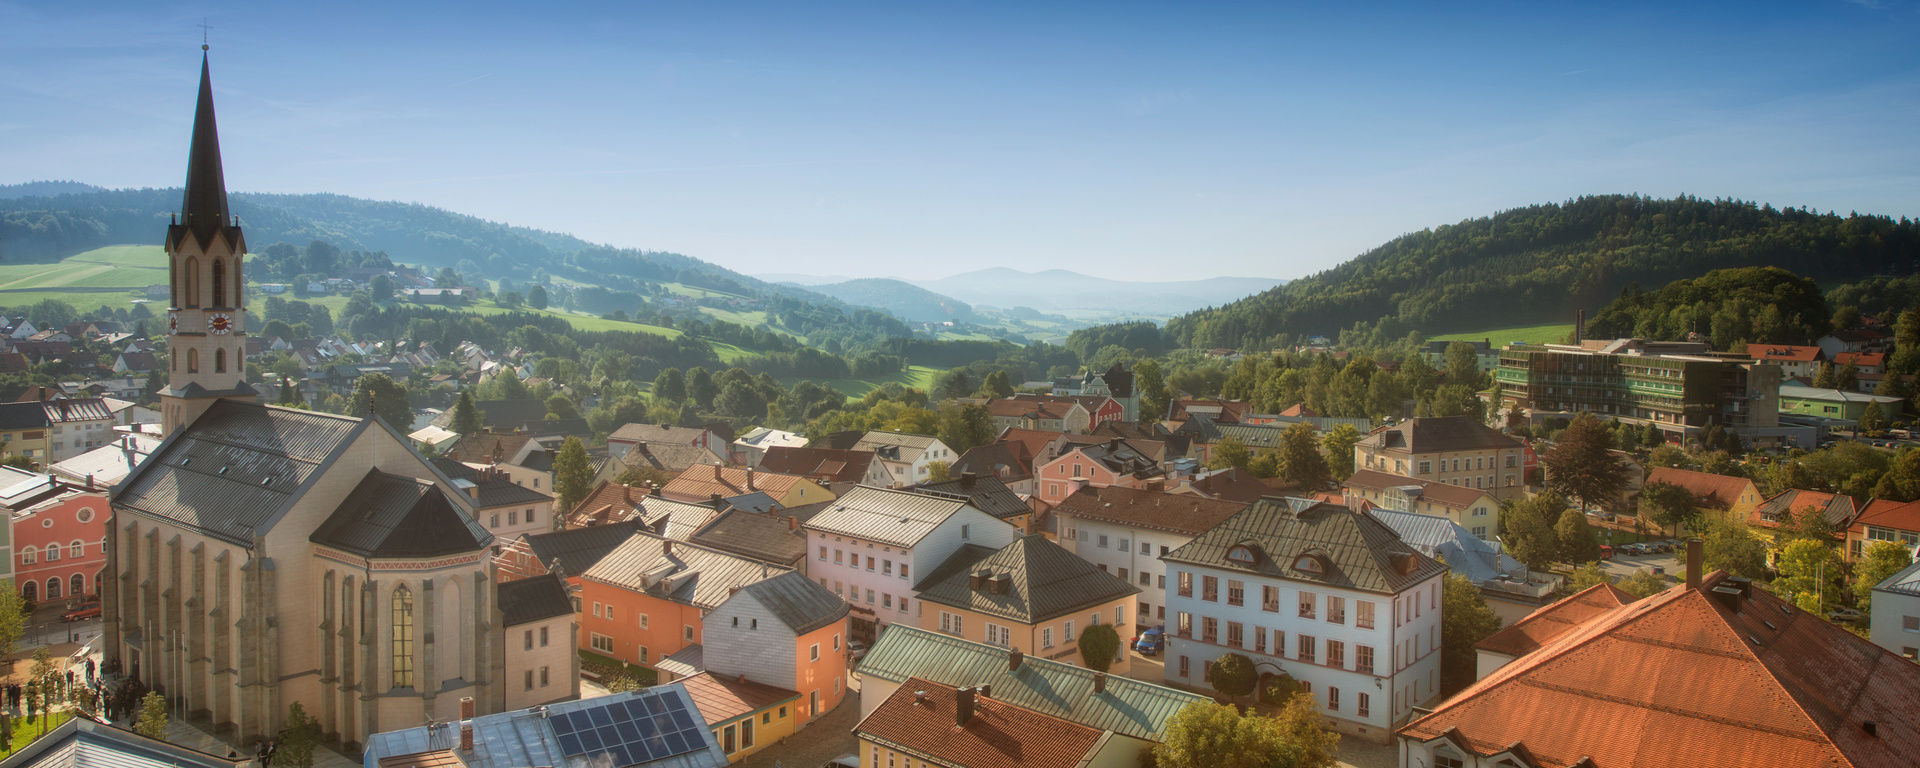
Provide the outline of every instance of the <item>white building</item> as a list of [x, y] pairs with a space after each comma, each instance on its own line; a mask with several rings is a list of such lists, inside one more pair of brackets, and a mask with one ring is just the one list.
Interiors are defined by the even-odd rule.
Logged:
[[832, 445], [825, 447], [844, 448], [854, 450], [873, 451], [882, 461], [897, 488], [931, 481], [930, 465], [937, 460], [952, 465], [959, 456], [936, 437], [881, 431], [868, 431], [850, 446]]
[[808, 439], [796, 433], [764, 427], [755, 427], [731, 442], [731, 461], [736, 464], [757, 468], [768, 449], [775, 447], [804, 447], [808, 445]]
[[1190, 495], [1173, 495], [1157, 490], [1112, 487], [1099, 488], [1085, 487], [1065, 499], [1053, 511], [1060, 545], [1089, 562], [1140, 588], [1134, 622], [1142, 627], [1164, 624], [1167, 617], [1166, 567], [1159, 557], [1182, 547], [1248, 506], [1245, 502], [1211, 499]]
[[500, 583], [497, 589], [506, 641], [505, 646], [507, 669], [520, 677], [505, 681], [505, 707], [509, 710], [580, 698], [577, 631], [570, 593], [564, 580], [550, 574]]
[[1869, 638], [1874, 644], [1912, 660], [1920, 661], [1920, 561], [1879, 583], [1873, 588]]
[[966, 543], [997, 549], [1010, 544], [1020, 533], [1014, 527], [953, 496], [858, 486], [832, 501], [803, 524], [810, 554], [804, 559], [807, 577], [843, 596], [852, 607], [853, 635], [869, 641], [886, 625], [898, 622], [914, 624], [911, 601], [916, 597], [915, 584]]
[[1384, 742], [1415, 707], [1437, 696], [1440, 682], [1441, 590], [1447, 567], [1409, 546], [1379, 521], [1335, 504], [1292, 498], [1260, 500], [1164, 558], [1171, 583], [1165, 676], [1168, 683], [1206, 689], [1208, 665], [1228, 652], [1248, 656], [1262, 674], [1286, 673], [1308, 688], [1333, 727], [1357, 737]]

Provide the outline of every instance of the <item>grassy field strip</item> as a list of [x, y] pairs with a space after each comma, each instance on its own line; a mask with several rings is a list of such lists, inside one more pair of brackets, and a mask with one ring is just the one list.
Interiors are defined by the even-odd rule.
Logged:
[[1567, 323], [1512, 327], [1470, 332], [1461, 332], [1436, 335], [1427, 338], [1434, 341], [1450, 341], [1457, 340], [1474, 341], [1489, 340], [1496, 347], [1522, 342], [1530, 344], [1561, 343], [1573, 331], [1573, 324]]

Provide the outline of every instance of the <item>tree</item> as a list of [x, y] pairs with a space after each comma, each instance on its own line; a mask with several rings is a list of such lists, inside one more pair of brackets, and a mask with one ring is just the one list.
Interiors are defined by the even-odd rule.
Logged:
[[1613, 503], [1626, 487], [1628, 468], [1625, 462], [1611, 452], [1613, 441], [1607, 428], [1601, 420], [1589, 413], [1582, 413], [1575, 417], [1557, 444], [1542, 457], [1546, 470], [1548, 486], [1580, 501], [1582, 509]]
[[1763, 578], [1766, 572], [1766, 544], [1753, 535], [1744, 521], [1732, 519], [1726, 516], [1706, 516], [1702, 532], [1705, 567], [1709, 570], [1723, 570], [1732, 575], [1753, 579]]
[[513, 291], [504, 291], [496, 296], [496, 303], [503, 308], [512, 309], [518, 309], [524, 302], [524, 298], [520, 293]]
[[1872, 495], [1877, 498], [1906, 502], [1920, 500], [1920, 448], [1903, 448], [1891, 461], [1885, 473], [1873, 487]]
[[1210, 469], [1224, 469], [1229, 468], [1247, 470], [1252, 457], [1250, 452], [1243, 442], [1234, 437], [1226, 437], [1214, 442], [1209, 448], [1206, 466]]
[[1684, 487], [1664, 482], [1650, 482], [1641, 488], [1639, 503], [1639, 516], [1666, 531], [1676, 531], [1680, 526], [1694, 527], [1698, 524], [1700, 513], [1694, 495]]
[[655, 399], [663, 399], [671, 401], [678, 401], [685, 400], [688, 396], [686, 377], [679, 368], [667, 368], [659, 373], [656, 377], [653, 384], [652, 395]]
[[546, 418], [554, 420], [568, 420], [581, 418], [581, 414], [571, 399], [562, 394], [556, 394], [549, 397], [544, 403], [547, 410]]
[[1258, 681], [1258, 673], [1249, 657], [1235, 653], [1228, 653], [1215, 660], [1208, 673], [1208, 680], [1214, 689], [1229, 699], [1238, 699], [1252, 694]]
[[1853, 391], [1858, 383], [1859, 370], [1856, 364], [1849, 362], [1839, 369], [1835, 377], [1835, 388], [1845, 391]]
[[928, 472], [929, 478], [927, 482], [934, 483], [945, 482], [952, 479], [951, 464], [945, 461], [933, 461], [928, 464]]
[[134, 731], [151, 739], [165, 740], [168, 721], [168, 706], [164, 697], [158, 692], [149, 691], [141, 700]]
[[1546, 571], [1550, 564], [1560, 559], [1559, 540], [1553, 527], [1567, 506], [1564, 498], [1554, 491], [1547, 491], [1528, 498], [1509, 502], [1504, 505], [1501, 515], [1502, 540], [1511, 556], [1537, 571]]
[[549, 296], [547, 291], [544, 286], [536, 285], [530, 287], [527, 293], [527, 302], [530, 307], [537, 310], [545, 310], [549, 305]]
[[1653, 448], [1648, 455], [1648, 466], [1653, 467], [1685, 468], [1690, 464], [1690, 459], [1684, 450], [1676, 446], [1663, 443]]
[[1088, 668], [1100, 672], [1106, 672], [1117, 658], [1121, 647], [1121, 642], [1117, 631], [1110, 625], [1101, 624], [1088, 627], [1077, 639], [1078, 648], [1084, 665]]
[[1360, 434], [1352, 424], [1342, 423], [1327, 432], [1321, 439], [1321, 445], [1331, 476], [1337, 479], [1344, 479], [1354, 474], [1354, 448], [1360, 438]]
[[1447, 379], [1449, 383], [1463, 385], [1475, 390], [1479, 388], [1481, 376], [1479, 368], [1477, 352], [1473, 346], [1463, 341], [1453, 341], [1447, 346], [1445, 354]]
[[412, 409], [407, 388], [384, 373], [368, 373], [356, 379], [349, 401], [349, 412], [353, 415], [378, 415], [394, 428], [403, 432], [409, 431], [413, 420]]
[[1857, 423], [1857, 431], [1862, 435], [1871, 437], [1879, 435], [1886, 427], [1886, 420], [1879, 403], [1869, 402], [1863, 410], [1861, 417]]
[[1644, 598], [1660, 592], [1666, 590], [1669, 586], [1664, 577], [1654, 574], [1652, 570], [1637, 570], [1631, 575], [1616, 584], [1618, 588], [1638, 598]]
[[1140, 396], [1139, 413], [1141, 420], [1157, 419], [1165, 415], [1169, 404], [1165, 376], [1158, 362], [1148, 358], [1136, 364], [1134, 370], [1136, 390]]
[[1563, 512], [1554, 529], [1560, 549], [1561, 559], [1574, 563], [1596, 562], [1600, 557], [1600, 546], [1597, 536], [1588, 522], [1584, 513], [1576, 509], [1569, 508]]
[[1339, 737], [1325, 729], [1312, 694], [1298, 693], [1285, 701], [1280, 711], [1272, 716], [1242, 712], [1234, 705], [1205, 702], [1191, 703], [1169, 718], [1165, 740], [1151, 748], [1152, 765], [1156, 768], [1333, 768]]
[[1853, 588], [1858, 608], [1864, 613], [1870, 613], [1873, 587], [1912, 564], [1912, 554], [1908, 549], [1892, 541], [1874, 541], [1866, 547], [1859, 562], [1855, 563]]
[[451, 421], [451, 430], [464, 436], [476, 434], [484, 429], [481, 416], [470, 392], [462, 391], [456, 401]]
[[1575, 568], [1569, 576], [1566, 582], [1566, 588], [1569, 593], [1577, 593], [1598, 584], [1611, 583], [1611, 579], [1606, 574], [1605, 569], [1596, 561], [1586, 563]]
[[713, 407], [713, 402], [719, 390], [711, 373], [704, 366], [696, 366], [688, 371], [686, 375], [686, 385], [689, 396], [700, 409], [709, 409]]
[[567, 437], [554, 460], [554, 474], [553, 487], [556, 493], [556, 511], [563, 514], [570, 511], [590, 493], [594, 470], [589, 460], [583, 443], [576, 437]]
[[1320, 490], [1331, 480], [1331, 472], [1325, 457], [1321, 454], [1317, 432], [1311, 424], [1304, 422], [1291, 424], [1282, 434], [1279, 449], [1279, 467], [1281, 476], [1309, 491]]
[[1816, 388], [1830, 389], [1837, 387], [1837, 375], [1836, 370], [1831, 362], [1822, 362], [1812, 382], [1812, 386]]
[[389, 301], [394, 297], [395, 285], [391, 277], [385, 274], [377, 274], [371, 279], [370, 284], [371, 298], [376, 301]]
[[1776, 537], [1776, 545], [1782, 547], [1791, 542], [1801, 540], [1813, 541], [1823, 546], [1834, 546], [1836, 539], [1832, 527], [1825, 518], [1823, 510], [1818, 506], [1810, 504], [1791, 511], [1789, 525], [1785, 526]]
[[987, 374], [983, 380], [979, 392], [981, 396], [996, 398], [1003, 398], [1011, 396], [1014, 391], [1009, 375], [1005, 369], [997, 369]]
[[1445, 580], [1442, 598], [1442, 662], [1441, 679], [1443, 692], [1450, 694], [1472, 683], [1476, 676], [1476, 644], [1499, 629], [1501, 625], [1499, 617], [1487, 606], [1478, 586], [1462, 576], [1449, 574]]
[[315, 750], [319, 743], [321, 733], [318, 721], [308, 714], [301, 703], [295, 702], [289, 706], [286, 721], [273, 756], [273, 764], [286, 766], [290, 768], [312, 768]]
[[1836, 550], [1820, 542], [1808, 539], [1800, 539], [1787, 544], [1781, 552], [1777, 568], [1781, 577], [1771, 582], [1770, 589], [1783, 598], [1804, 610], [1821, 615], [1826, 607], [1839, 604], [1840, 593], [1838, 587], [1843, 565]]
[[30, 614], [24, 599], [20, 594], [12, 579], [0, 579], [0, 658], [11, 656], [15, 645], [24, 636], [30, 620]]

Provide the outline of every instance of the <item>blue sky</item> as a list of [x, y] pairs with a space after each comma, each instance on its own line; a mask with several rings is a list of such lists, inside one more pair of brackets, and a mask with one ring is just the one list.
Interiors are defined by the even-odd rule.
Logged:
[[699, 3], [473, 4], [419, 7], [403, 3], [0, 3], [0, 183], [63, 178], [109, 186], [175, 186], [183, 179], [202, 16], [212, 25], [214, 78], [230, 189], [330, 193], [421, 203], [624, 246], [678, 251], [741, 271], [934, 277], [990, 266], [1079, 269], [1138, 280], [1241, 275], [1293, 278], [1329, 267], [1400, 234], [1518, 206], [1599, 192], [1730, 197], [1826, 209], [1920, 216], [1920, 4], [1905, 1], [1694, 4], [1563, 4]]

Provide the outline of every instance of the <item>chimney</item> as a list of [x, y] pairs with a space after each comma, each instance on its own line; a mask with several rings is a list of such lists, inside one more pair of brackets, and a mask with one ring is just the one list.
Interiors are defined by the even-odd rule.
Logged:
[[470, 720], [475, 717], [475, 703], [473, 697], [462, 697], [459, 701], [459, 711], [461, 720]]
[[1574, 332], [1574, 342], [1577, 344], [1585, 340], [1585, 313], [1583, 308], [1576, 311], [1576, 320]]
[[1703, 541], [1697, 537], [1686, 540], [1686, 590], [1691, 591], [1698, 591], [1701, 585], [1703, 565]]
[[786, 519], [788, 530], [791, 532], [797, 531], [797, 517], [789, 516]]
[[88, 473], [85, 477], [85, 488], [89, 490], [94, 490], [94, 473]]
[[1008, 657], [1008, 671], [1017, 671], [1022, 665], [1024, 656], [1023, 652], [1016, 648], [1011, 650]]
[[712, 473], [713, 481], [717, 483], [721, 482], [722, 478], [721, 467], [718, 465], [710, 465], [712, 469]]
[[998, 595], [1003, 595], [1008, 593], [1011, 579], [1009, 575], [1004, 573], [994, 575], [989, 581], [990, 593]]
[[1710, 597], [1734, 615], [1740, 613], [1741, 591], [1739, 587], [1727, 584], [1718, 584], [1709, 591]]
[[673, 540], [662, 538], [662, 555], [671, 557], [673, 549]]
[[745, 468], [745, 485], [747, 491], [755, 491], [755, 473], [752, 467]]
[[928, 692], [924, 690], [917, 690], [913, 692], [916, 706], [926, 706]]
[[983, 570], [977, 570], [969, 573], [969, 588], [973, 591], [980, 591], [985, 585], [987, 577], [987, 572]]
[[971, 687], [957, 689], [956, 695], [955, 721], [957, 726], [965, 726], [973, 716], [976, 702], [976, 690]]
[[724, 504], [724, 497], [720, 494], [716, 493], [714, 494], [710, 494], [710, 503], [715, 510], [718, 510], [722, 508]]
[[460, 736], [460, 750], [464, 752], [471, 752], [473, 749], [473, 729], [471, 723], [463, 723], [461, 727]]
[[1093, 693], [1098, 694], [1103, 693], [1105, 689], [1108, 675], [1104, 672], [1096, 672], [1093, 678]]

